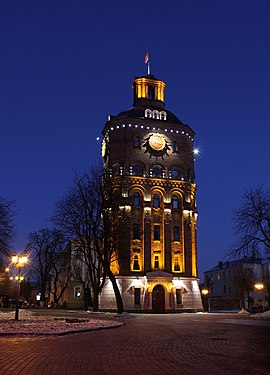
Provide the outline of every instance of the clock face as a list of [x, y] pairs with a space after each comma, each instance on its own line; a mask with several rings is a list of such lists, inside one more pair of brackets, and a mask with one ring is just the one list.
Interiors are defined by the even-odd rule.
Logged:
[[156, 134], [154, 134], [150, 136], [149, 140], [149, 144], [151, 148], [157, 151], [161, 151], [165, 148], [166, 144], [165, 140], [162, 135]]
[[145, 138], [142, 147], [145, 147], [145, 153], [149, 153], [151, 159], [152, 156], [155, 157], [157, 161], [159, 157], [163, 159], [165, 155], [169, 157], [168, 150], [170, 150], [170, 146], [168, 142], [163, 135], [157, 133], [149, 135], [146, 139]]

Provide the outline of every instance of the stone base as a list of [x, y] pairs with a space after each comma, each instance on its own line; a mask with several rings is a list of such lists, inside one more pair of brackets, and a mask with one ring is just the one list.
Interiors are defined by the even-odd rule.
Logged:
[[[117, 280], [118, 286], [123, 298], [124, 310], [132, 312], [154, 312], [158, 313], [175, 312], [190, 312], [203, 311], [202, 301], [199, 286], [199, 279], [190, 277], [174, 277], [172, 274], [161, 271], [154, 271], [146, 274], [146, 276], [139, 277], [129, 276], [116, 276]], [[114, 293], [111, 282], [107, 279], [104, 287], [100, 296], [100, 309], [110, 311], [116, 310], [116, 306]]]

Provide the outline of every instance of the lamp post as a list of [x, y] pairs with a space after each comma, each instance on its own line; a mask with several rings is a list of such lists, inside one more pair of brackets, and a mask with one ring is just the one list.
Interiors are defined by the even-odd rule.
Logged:
[[13, 256], [12, 257], [12, 264], [18, 269], [17, 282], [17, 297], [16, 304], [15, 317], [15, 321], [18, 321], [19, 319], [19, 304], [20, 292], [21, 274], [21, 268], [26, 264], [28, 260], [27, 256], [23, 255], [18, 255], [20, 256], [15, 255]]
[[260, 282], [257, 282], [254, 286], [256, 290], [258, 293], [259, 297], [261, 297], [261, 305], [264, 312], [264, 310], [263, 297], [262, 292], [264, 288], [264, 284]]
[[204, 305], [204, 309], [205, 311], [209, 311], [209, 303], [208, 298], [209, 290], [205, 288], [201, 290], [201, 292], [203, 296]]

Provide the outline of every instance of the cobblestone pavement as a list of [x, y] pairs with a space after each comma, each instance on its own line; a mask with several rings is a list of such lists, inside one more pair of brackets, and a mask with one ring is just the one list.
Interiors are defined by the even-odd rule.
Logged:
[[212, 375], [225, 375], [243, 374], [264, 375], [269, 374], [270, 364], [270, 320], [259, 320], [237, 314], [188, 314], [146, 315], [142, 314], [133, 319], [121, 319], [125, 323], [123, 327], [62, 336], [46, 337], [42, 336], [28, 337], [0, 336], [0, 375], [86, 375], [91, 374], [104, 375], [164, 375], [190, 375], [203, 374]]

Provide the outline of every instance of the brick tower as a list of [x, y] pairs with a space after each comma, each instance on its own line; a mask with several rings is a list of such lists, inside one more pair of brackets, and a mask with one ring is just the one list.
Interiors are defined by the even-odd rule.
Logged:
[[[131, 311], [151, 311], [155, 312], [176, 311], [197, 311], [202, 309], [197, 273], [197, 244], [196, 237], [197, 225], [196, 190], [194, 168], [193, 130], [165, 108], [164, 95], [165, 83], [151, 75], [134, 78], [133, 88], [134, 92], [133, 107], [114, 116], [110, 116], [103, 130], [102, 151], [105, 169], [112, 180], [113, 185], [120, 187], [126, 210], [129, 215], [129, 240], [124, 249], [125, 257], [116, 267], [118, 284], [121, 291], [125, 309]], [[100, 296], [100, 309], [111, 309], [115, 307], [115, 300], [109, 280]]]

